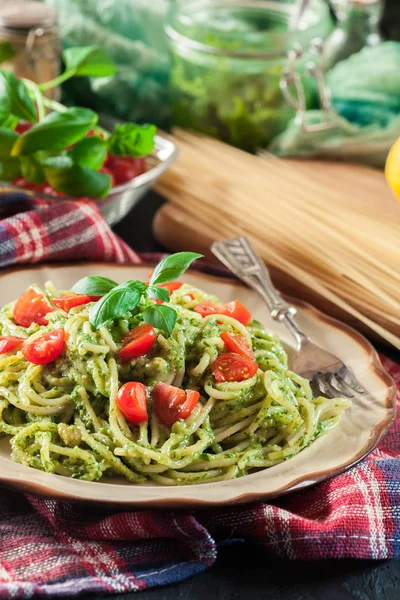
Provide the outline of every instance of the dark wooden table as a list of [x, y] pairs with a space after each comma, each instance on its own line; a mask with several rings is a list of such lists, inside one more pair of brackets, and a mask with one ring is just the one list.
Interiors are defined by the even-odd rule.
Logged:
[[[254, 545], [239, 543], [220, 547], [217, 562], [208, 570], [183, 582], [166, 587], [152, 589], [140, 593], [140, 600], [198, 600], [212, 599], [225, 600], [237, 598], [245, 600], [264, 598], [271, 600], [384, 600], [400, 600], [400, 559], [383, 561], [345, 560], [309, 562], [273, 560], [266, 557], [262, 548]], [[148, 252], [164, 250], [154, 240], [151, 230], [151, 223], [154, 213], [163, 201], [160, 197], [153, 193], [142, 200], [138, 206], [121, 222], [114, 229], [131, 247], [140, 252]], [[132, 600], [138, 597], [135, 592], [130, 594], [113, 596], [114, 600]], [[83, 598], [101, 598], [90, 595]]]

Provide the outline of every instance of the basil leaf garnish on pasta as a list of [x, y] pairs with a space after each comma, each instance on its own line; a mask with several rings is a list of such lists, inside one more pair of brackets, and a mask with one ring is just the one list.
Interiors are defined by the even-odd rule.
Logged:
[[[114, 288], [90, 308], [89, 315], [89, 319], [94, 328], [98, 329], [110, 321], [121, 316], [125, 313], [134, 309], [138, 305], [143, 292], [142, 287], [126, 286], [124, 283]], [[136, 283], [141, 284], [141, 282]]]
[[182, 275], [196, 259], [204, 257], [200, 254], [191, 252], [179, 252], [166, 257], [157, 265], [150, 280], [150, 285], [157, 285], [170, 282], [176, 279]]
[[79, 280], [70, 290], [78, 294], [85, 294], [93, 296], [102, 296], [106, 294], [119, 284], [116, 282], [106, 277], [98, 276], [88, 276]]
[[[170, 302], [170, 292], [165, 288], [157, 287], [161, 284], [171, 282], [184, 273], [194, 260], [202, 257], [203, 255], [190, 252], [181, 252], [169, 256], [162, 260], [156, 267], [150, 281], [150, 285], [137, 280], [130, 280], [118, 285], [115, 281], [102, 276], [89, 276], [80, 280], [72, 287], [72, 291], [79, 294], [85, 294], [93, 296], [104, 296], [90, 308], [89, 317], [90, 322], [95, 329], [99, 329], [107, 323], [135, 309], [138, 305], [143, 295], [149, 300], [159, 300], [163, 302]], [[170, 334], [174, 327], [177, 318], [176, 311], [171, 307], [155, 304], [146, 308], [144, 312], [145, 322]]]
[[164, 302], [168, 302], [170, 299], [170, 295], [169, 291], [165, 288], [163, 288], [155, 286], [149, 286], [146, 291], [146, 293], [147, 297], [153, 299], [160, 300]]
[[144, 310], [143, 317], [146, 323], [158, 329], [160, 329], [166, 332], [170, 335], [172, 332], [176, 323], [177, 315], [176, 311], [172, 308], [168, 306], [162, 305], [150, 305]]

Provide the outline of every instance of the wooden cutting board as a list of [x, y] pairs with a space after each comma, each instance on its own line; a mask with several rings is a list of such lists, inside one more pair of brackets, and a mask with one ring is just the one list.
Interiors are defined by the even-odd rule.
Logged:
[[[364, 206], [369, 206], [376, 210], [377, 221], [382, 213], [391, 214], [400, 223], [400, 206], [388, 186], [382, 171], [362, 166], [335, 162], [311, 160], [293, 160], [281, 159], [287, 163], [296, 167], [313, 180], [321, 183], [331, 189], [348, 194], [357, 212]], [[171, 251], [189, 250], [202, 253], [210, 262], [217, 262], [210, 251], [210, 244], [219, 238], [214, 232], [188, 217], [182, 210], [174, 205], [168, 203], [161, 207], [155, 217], [153, 224], [153, 231], [157, 240]], [[280, 271], [272, 269], [271, 274], [277, 288], [286, 293], [296, 296], [313, 304], [322, 310], [364, 331], [371, 337], [371, 331], [365, 329], [354, 319], [337, 307]], [[325, 199], [320, 200], [326, 203], [326, 211], [335, 211], [335, 206]]]

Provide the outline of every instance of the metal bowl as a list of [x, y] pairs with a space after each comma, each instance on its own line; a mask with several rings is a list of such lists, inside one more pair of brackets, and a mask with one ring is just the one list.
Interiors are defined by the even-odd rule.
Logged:
[[167, 170], [176, 159], [179, 153], [175, 144], [167, 138], [157, 135], [155, 138], [155, 148], [153, 153], [146, 158], [147, 171], [125, 184], [111, 188], [109, 195], [104, 199], [97, 199], [96, 202], [107, 223], [113, 225], [123, 219], [144, 194], [151, 188], [162, 173]]
[[[172, 141], [160, 135], [155, 135], [155, 148], [152, 154], [146, 157], [146, 172], [136, 177], [125, 184], [113, 187], [106, 198], [93, 200], [97, 205], [108, 224], [112, 226], [124, 218], [146, 192], [150, 189], [161, 174], [168, 169], [171, 164], [175, 161], [179, 153], [177, 147]], [[47, 195], [25, 189], [19, 188], [7, 182], [0, 182], [0, 193], [14, 192], [16, 191], [48, 201], [55, 201], [54, 196]], [[60, 203], [60, 197], [56, 201]]]

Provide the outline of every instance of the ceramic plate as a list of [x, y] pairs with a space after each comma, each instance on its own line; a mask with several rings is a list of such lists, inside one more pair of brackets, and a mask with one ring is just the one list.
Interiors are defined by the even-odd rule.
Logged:
[[[395, 416], [395, 389], [393, 381], [383, 369], [376, 353], [367, 340], [345, 325], [326, 316], [310, 306], [295, 300], [299, 324], [315, 343], [340, 357], [354, 372], [357, 378], [368, 391], [368, 396], [355, 396], [351, 407], [345, 413], [339, 426], [290, 460], [265, 470], [230, 481], [186, 486], [166, 487], [154, 484], [136, 485], [120, 482], [85, 482], [47, 473], [11, 462], [9, 441], [4, 437], [0, 442], [0, 482], [23, 491], [69, 500], [79, 500], [107, 504], [149, 507], [191, 507], [241, 503], [270, 498], [311, 485], [343, 472], [371, 452], [388, 429]], [[60, 289], [67, 289], [75, 282], [87, 274], [102, 275], [121, 282], [128, 279], [146, 279], [150, 266], [122, 266], [86, 263], [72, 266], [44, 266], [6, 271], [1, 275], [0, 298], [1, 305], [14, 299], [33, 282], [40, 285], [50, 278]], [[280, 335], [290, 351], [292, 341], [282, 325], [272, 321], [263, 303], [255, 293], [235, 281], [220, 279], [192, 271], [185, 276], [186, 281], [217, 295], [223, 302], [239, 298], [266, 327]]]

